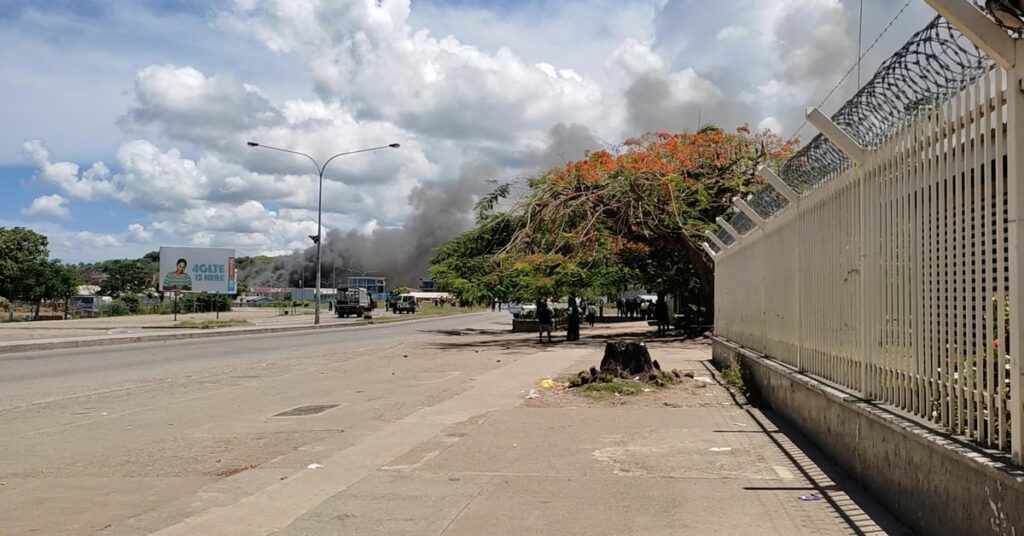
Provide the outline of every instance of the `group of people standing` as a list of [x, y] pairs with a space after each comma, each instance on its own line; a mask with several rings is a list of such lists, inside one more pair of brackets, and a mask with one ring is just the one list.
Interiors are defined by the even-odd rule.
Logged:
[[[658, 335], [663, 336], [668, 334], [671, 322], [668, 306], [664, 296], [659, 294], [658, 299], [654, 302], [638, 297], [631, 299], [619, 299], [616, 303], [619, 317], [623, 317], [657, 321]], [[566, 341], [579, 341], [581, 324], [584, 320], [593, 328], [599, 313], [603, 318], [603, 304], [576, 300], [570, 296], [566, 313]], [[552, 332], [554, 313], [546, 302], [538, 302], [536, 316], [538, 321], [540, 342], [544, 342], [545, 333], [548, 342], [552, 342]]]
[[617, 313], [619, 317], [640, 319], [647, 320], [656, 320], [658, 328], [658, 333], [660, 336], [667, 335], [671, 322], [668, 306], [664, 296], [659, 294], [657, 300], [653, 302], [651, 300], [642, 298], [638, 296], [631, 299], [618, 299], [616, 303], [617, 307]]
[[[618, 299], [616, 303], [618, 316], [620, 317], [650, 320], [655, 318], [657, 305], [650, 300], [637, 297], [630, 299]], [[665, 302], [662, 298], [658, 302]]]
[[[571, 297], [568, 303], [566, 318], [567, 341], [575, 341], [580, 339], [580, 325], [583, 320], [593, 327], [599, 314], [603, 315], [603, 304], [580, 302]], [[553, 312], [546, 302], [538, 302], [537, 307], [537, 316], [539, 327], [540, 342], [543, 342], [545, 332], [548, 337], [548, 342], [551, 342], [551, 334], [553, 319]]]

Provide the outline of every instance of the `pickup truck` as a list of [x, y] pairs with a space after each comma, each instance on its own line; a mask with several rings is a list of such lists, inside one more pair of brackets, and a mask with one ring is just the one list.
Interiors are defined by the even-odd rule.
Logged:
[[352, 288], [342, 287], [338, 289], [336, 296], [335, 310], [337, 317], [347, 317], [351, 315], [358, 316], [362, 316], [365, 312], [370, 311], [370, 301], [366, 289], [362, 288]]

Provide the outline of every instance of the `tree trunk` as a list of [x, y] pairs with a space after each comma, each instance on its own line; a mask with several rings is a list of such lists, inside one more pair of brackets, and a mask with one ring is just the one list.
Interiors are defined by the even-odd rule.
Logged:
[[687, 239], [684, 246], [687, 257], [693, 267], [696, 274], [701, 284], [701, 290], [702, 304], [705, 310], [705, 319], [709, 324], [713, 324], [714, 318], [714, 287], [715, 283], [714, 268], [705, 255], [703, 251], [693, 245], [691, 241]]
[[604, 373], [610, 373], [615, 376], [620, 372], [624, 372], [632, 376], [649, 374], [656, 370], [647, 348], [643, 343], [630, 341], [608, 341], [606, 345], [603, 358], [600, 365], [600, 371]]

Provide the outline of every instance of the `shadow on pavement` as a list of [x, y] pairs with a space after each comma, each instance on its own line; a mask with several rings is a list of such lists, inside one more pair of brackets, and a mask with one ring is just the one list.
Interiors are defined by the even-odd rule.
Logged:
[[765, 407], [757, 407], [757, 411], [752, 411], [753, 405], [739, 397], [720, 381], [716, 369], [705, 360], [702, 364], [717, 383], [727, 390], [735, 403], [745, 411], [759, 429], [748, 432], [763, 434], [791, 464], [809, 484], [808, 486], [778, 487], [744, 487], [748, 491], [794, 491], [794, 500], [801, 496], [817, 496], [828, 505], [833, 515], [850, 529], [851, 534], [862, 535], [882, 534], [908, 536], [913, 534], [889, 512], [881, 506], [845, 472], [798, 430], [781, 417]]

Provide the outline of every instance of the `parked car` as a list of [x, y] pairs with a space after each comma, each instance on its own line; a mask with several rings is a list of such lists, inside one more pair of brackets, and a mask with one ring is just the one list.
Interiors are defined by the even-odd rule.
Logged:
[[414, 314], [416, 311], [416, 300], [414, 296], [408, 295], [401, 295], [395, 301], [393, 310], [395, 314], [406, 313]]
[[536, 312], [536, 304], [510, 304], [508, 310], [515, 318], [519, 318], [525, 316], [533, 316]]

